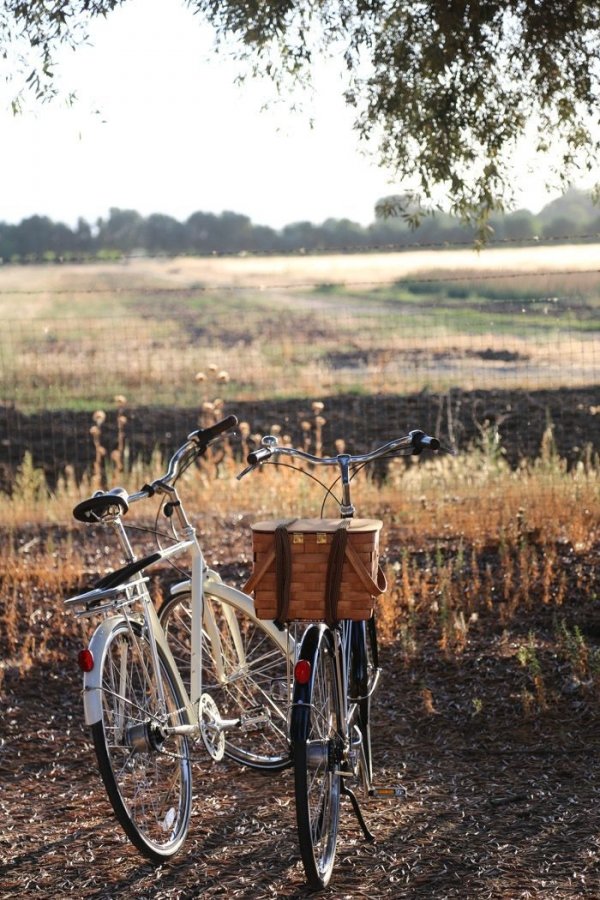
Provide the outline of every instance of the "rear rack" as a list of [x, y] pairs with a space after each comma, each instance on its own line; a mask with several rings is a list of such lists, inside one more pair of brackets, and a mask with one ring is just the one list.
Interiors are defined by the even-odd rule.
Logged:
[[77, 619], [119, 610], [142, 599], [145, 593], [145, 584], [149, 581], [149, 577], [142, 577], [133, 582], [125, 583], [110, 588], [96, 588], [67, 599], [64, 602], [66, 607], [73, 610]]
[[76, 617], [83, 617], [115, 611], [131, 605], [145, 596], [145, 583], [149, 580], [147, 576], [138, 577], [133, 582], [129, 579], [160, 561], [176, 555], [190, 548], [193, 544], [193, 540], [182, 540], [172, 546], [156, 552], [151, 555], [129, 563], [103, 577], [93, 589], [65, 600], [65, 607], [74, 609]]

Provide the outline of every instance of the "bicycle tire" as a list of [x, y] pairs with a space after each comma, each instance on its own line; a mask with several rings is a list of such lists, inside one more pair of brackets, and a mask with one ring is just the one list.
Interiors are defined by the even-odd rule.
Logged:
[[341, 793], [341, 774], [343, 742], [340, 735], [341, 711], [336, 675], [335, 652], [331, 632], [322, 626], [314, 625], [309, 627], [302, 641], [299, 658], [310, 664], [310, 679], [306, 685], [295, 684], [291, 723], [292, 754], [293, 758], [297, 825], [300, 851], [308, 885], [313, 890], [321, 890], [329, 883], [334, 865], [337, 842]]
[[[212, 615], [216, 628], [216, 637], [211, 641], [207, 628], [203, 627], [203, 691], [211, 696], [224, 719], [255, 715], [255, 727], [227, 731], [225, 735], [225, 754], [236, 762], [263, 772], [275, 772], [291, 765], [288, 731], [288, 666], [286, 656], [259, 619], [255, 618], [225, 599], [205, 594], [205, 624], [208, 615]], [[187, 592], [167, 598], [160, 608], [159, 617], [184, 684], [189, 694], [191, 647], [191, 594]], [[216, 657], [217, 652], [222, 666], [221, 675]], [[239, 646], [245, 659], [240, 661]]]
[[141, 853], [153, 862], [160, 863], [173, 856], [180, 850], [188, 831], [192, 798], [192, 777], [188, 738], [180, 735], [167, 735], [161, 731], [161, 724], [185, 724], [184, 702], [169, 665], [158, 648], [159, 661], [165, 700], [164, 708], [158, 698], [156, 674], [149, 641], [139, 624], [124, 620], [117, 623], [108, 636], [102, 659], [102, 719], [92, 725], [92, 736], [101, 776], [114, 812], [128, 838]]

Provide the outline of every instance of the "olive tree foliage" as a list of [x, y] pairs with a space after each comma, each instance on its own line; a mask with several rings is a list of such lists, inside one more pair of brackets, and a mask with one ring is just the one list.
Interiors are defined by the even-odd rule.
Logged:
[[[380, 161], [395, 172], [397, 178], [414, 187], [414, 192], [383, 201], [381, 213], [399, 212], [411, 220], [419, 218], [423, 205], [443, 195], [452, 214], [477, 222], [482, 229], [492, 211], [501, 210], [510, 198], [514, 175], [512, 159], [517, 140], [526, 138], [533, 152], [559, 154], [552, 174], [566, 185], [577, 173], [593, 171], [600, 146], [600, 3], [596, 0], [183, 0], [190, 9], [213, 25], [220, 45], [252, 64], [253, 71], [269, 77], [282, 89], [308, 80], [313, 62], [328, 54], [338, 61], [345, 77], [344, 100], [356, 109], [356, 128], [377, 150]], [[52, 50], [58, 43], [80, 39], [80, 30], [91, 17], [108, 14], [119, 0], [42, 0], [26, 3], [7, 0], [0, 16], [0, 40], [4, 45], [17, 34], [42, 50], [43, 64], [50, 73]], [[34, 86], [43, 94], [43, 87], [33, 75]]]
[[[105, 16], [124, 0], [28, 0], [0, 0], [0, 71], [13, 88], [12, 107], [15, 112], [20, 110], [23, 97], [32, 93], [39, 102], [51, 99], [57, 92], [54, 81], [54, 60], [57, 49], [64, 45], [75, 48], [87, 40], [89, 24], [94, 17]], [[68, 99], [73, 99], [74, 94], [70, 94]]]

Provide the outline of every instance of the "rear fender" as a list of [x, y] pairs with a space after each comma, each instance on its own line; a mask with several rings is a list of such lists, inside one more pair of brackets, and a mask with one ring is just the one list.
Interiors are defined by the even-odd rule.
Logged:
[[[102, 720], [102, 673], [107, 644], [114, 629], [125, 621], [131, 627], [136, 625], [122, 616], [111, 616], [102, 621], [94, 632], [88, 647], [92, 654], [94, 665], [92, 671], [84, 673], [83, 684], [83, 695], [84, 713], [86, 725], [90, 726]], [[173, 676], [182, 697], [186, 699], [186, 723], [191, 724], [195, 718], [185, 689], [176, 666], [172, 664]], [[172, 656], [161, 628], [157, 626], [154, 630], [157, 644], [165, 659], [172, 662]], [[150, 616], [156, 616], [154, 608], [150, 606]], [[143, 627], [137, 622], [138, 627]]]

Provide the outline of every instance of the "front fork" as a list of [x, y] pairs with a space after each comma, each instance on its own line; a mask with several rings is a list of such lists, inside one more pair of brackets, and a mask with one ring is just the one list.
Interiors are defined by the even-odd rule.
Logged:
[[354, 669], [353, 675], [357, 684], [363, 686], [366, 694], [368, 681], [367, 663], [366, 656], [363, 651], [365, 636], [358, 623], [344, 622], [341, 629], [334, 628], [333, 632], [336, 664], [335, 669], [339, 697], [341, 697], [339, 731], [342, 747], [342, 765], [340, 773], [343, 777], [354, 777], [361, 776], [363, 789], [368, 793], [371, 788], [370, 748], [366, 747], [361, 730], [354, 721], [359, 710], [360, 701], [366, 701], [367, 697], [349, 698], [349, 679], [351, 658]]

